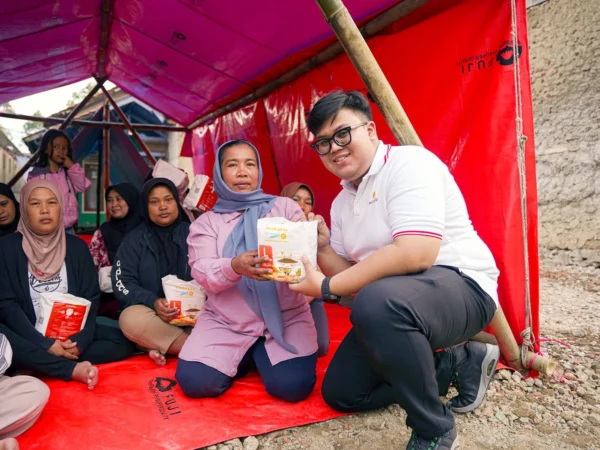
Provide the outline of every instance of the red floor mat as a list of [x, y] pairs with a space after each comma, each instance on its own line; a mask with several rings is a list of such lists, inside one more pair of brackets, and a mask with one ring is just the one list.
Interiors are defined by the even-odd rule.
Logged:
[[330, 354], [318, 361], [318, 381], [313, 393], [303, 402], [292, 404], [277, 400], [266, 393], [258, 375], [253, 373], [238, 381], [224, 394], [216, 399], [191, 400], [186, 398], [174, 381], [176, 360], [172, 358], [165, 367], [157, 367], [146, 357], [136, 357], [126, 361], [100, 366], [100, 383], [94, 391], [89, 392], [84, 385], [74, 382], [48, 381], [51, 392], [50, 400], [37, 423], [19, 439], [23, 450], [83, 448], [88, 449], [194, 449], [238, 437], [262, 434], [276, 430], [328, 420], [341, 415], [327, 406], [321, 397], [320, 386], [329, 361], [349, 327], [349, 310], [340, 306], [327, 305], [331, 338]]

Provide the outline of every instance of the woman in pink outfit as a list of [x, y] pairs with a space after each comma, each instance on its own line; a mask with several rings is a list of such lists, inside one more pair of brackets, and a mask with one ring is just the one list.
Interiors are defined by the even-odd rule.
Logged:
[[219, 198], [214, 208], [201, 216], [192, 224], [188, 238], [190, 266], [193, 278], [207, 289], [208, 297], [204, 310], [179, 354], [176, 378], [185, 395], [196, 398], [217, 396], [229, 388], [233, 381], [246, 373], [250, 363], [254, 362], [268, 393], [278, 398], [292, 402], [303, 400], [312, 392], [316, 380], [317, 336], [307, 297], [292, 292], [287, 284], [266, 280], [263, 276], [272, 270], [256, 267], [268, 258], [258, 256], [257, 219], [264, 217], [283, 217], [289, 220], [296, 220], [304, 214], [294, 200], [265, 194], [260, 187], [262, 175], [258, 153], [253, 145], [245, 141], [229, 141], [219, 148], [213, 176], [215, 191]]
[[74, 234], [73, 226], [78, 222], [78, 204], [76, 194], [85, 192], [91, 186], [91, 182], [86, 176], [81, 166], [73, 161], [71, 143], [68, 137], [64, 132], [57, 130], [49, 130], [44, 135], [40, 144], [41, 152], [36, 163], [28, 176], [28, 180], [41, 179], [52, 181], [60, 190], [64, 199], [63, 220], [66, 233]]

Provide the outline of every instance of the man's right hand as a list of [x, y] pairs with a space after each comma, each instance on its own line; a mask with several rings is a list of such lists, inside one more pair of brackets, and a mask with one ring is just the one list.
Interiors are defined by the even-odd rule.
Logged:
[[329, 247], [331, 237], [329, 228], [328, 228], [324, 219], [321, 215], [317, 215], [313, 213], [309, 213], [306, 217], [306, 221], [318, 221], [318, 228], [317, 226], [318, 233], [318, 252], [322, 251]]
[[178, 316], [179, 312], [178, 308], [170, 308], [168, 301], [164, 298], [158, 298], [154, 304], [154, 308], [157, 314], [163, 321], [168, 323], [173, 320]]
[[77, 360], [79, 356], [72, 354], [69, 350], [76, 347], [77, 343], [72, 343], [70, 340], [66, 342], [62, 342], [57, 339], [48, 350], [48, 352], [56, 356], [61, 357], [72, 360]]
[[261, 275], [267, 275], [273, 273], [272, 269], [256, 267], [256, 265], [259, 265], [270, 260], [267, 256], [259, 257], [258, 254], [258, 250], [253, 250], [241, 254], [232, 259], [231, 264], [234, 271], [240, 275], [260, 281], [268, 280]]

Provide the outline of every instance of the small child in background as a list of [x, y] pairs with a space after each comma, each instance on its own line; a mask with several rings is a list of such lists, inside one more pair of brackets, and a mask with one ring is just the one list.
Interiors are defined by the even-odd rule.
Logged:
[[75, 234], [73, 228], [78, 219], [78, 204], [76, 194], [85, 192], [91, 186], [91, 182], [86, 176], [81, 166], [73, 161], [71, 143], [68, 137], [64, 132], [57, 130], [49, 130], [44, 134], [40, 147], [41, 151], [35, 164], [28, 176], [28, 181], [36, 179], [43, 179], [51, 181], [56, 184], [62, 193], [64, 201], [63, 221], [66, 232], [70, 234]]

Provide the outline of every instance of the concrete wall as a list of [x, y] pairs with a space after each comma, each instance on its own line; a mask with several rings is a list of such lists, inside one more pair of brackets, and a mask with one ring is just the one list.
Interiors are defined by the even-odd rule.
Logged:
[[542, 255], [551, 253], [576, 263], [600, 265], [600, 0], [549, 0], [528, 10], [528, 21], [532, 74], [533, 102], [537, 156], [539, 207], [539, 233]]

